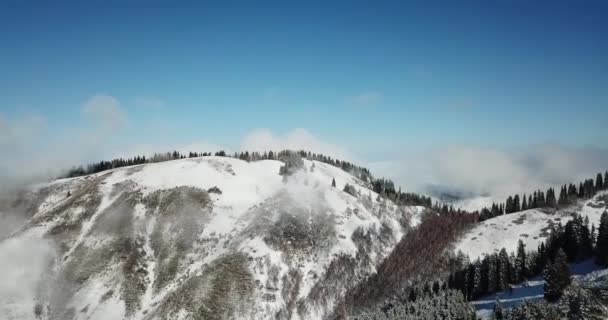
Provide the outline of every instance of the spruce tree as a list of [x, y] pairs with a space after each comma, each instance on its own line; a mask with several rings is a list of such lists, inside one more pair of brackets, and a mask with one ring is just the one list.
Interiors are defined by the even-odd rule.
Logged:
[[546, 206], [551, 208], [555, 208], [557, 207], [557, 203], [555, 195], [555, 192], [553, 188], [549, 188], [547, 192], [546, 199]]
[[512, 196], [510, 196], [506, 199], [505, 206], [505, 214], [509, 214], [514, 212], [513, 207], [513, 200]]
[[490, 293], [495, 292], [497, 289], [498, 279], [497, 272], [499, 268], [498, 266], [497, 259], [498, 261], [496, 253], [488, 256], [488, 283], [487, 292]]
[[604, 183], [601, 172], [600, 174], [599, 172], [596, 177], [595, 189], [598, 191], [601, 190], [603, 190], [604, 186]]
[[332, 181], [331, 186], [335, 188], [336, 187], [336, 183], [335, 178], [332, 178]]
[[567, 205], [568, 203], [568, 197], [566, 189], [566, 188], [565, 184], [561, 189], [558, 201], [558, 205], [561, 206]]
[[561, 249], [559, 249], [553, 262], [548, 263], [544, 275], [545, 280], [544, 289], [544, 295], [547, 300], [552, 302], [558, 300], [563, 293], [563, 291], [570, 283], [570, 271], [565, 252]]
[[564, 229], [564, 233], [562, 239], [563, 244], [563, 248], [567, 256], [568, 261], [572, 262], [576, 260], [578, 256], [580, 246], [579, 241], [579, 237], [576, 229], [574, 219], [573, 221], [569, 221], [566, 225]]
[[520, 239], [518, 243], [517, 254], [516, 262], [515, 263], [515, 279], [518, 283], [519, 282], [523, 281], [527, 274], [527, 262], [526, 255], [525, 246], [522, 240]]
[[502, 248], [498, 256], [497, 290], [503, 290], [507, 289], [509, 284], [511, 280], [511, 267], [508, 255], [505, 248]]
[[600, 224], [597, 230], [597, 238], [595, 252], [595, 260], [597, 264], [604, 267], [608, 266], [608, 212], [604, 210], [604, 212], [601, 216], [600, 220]]
[[584, 219], [580, 229], [580, 236], [581, 248], [579, 251], [580, 257], [585, 259], [591, 257], [593, 253], [593, 239], [591, 231], [589, 227], [589, 219], [586, 215]]

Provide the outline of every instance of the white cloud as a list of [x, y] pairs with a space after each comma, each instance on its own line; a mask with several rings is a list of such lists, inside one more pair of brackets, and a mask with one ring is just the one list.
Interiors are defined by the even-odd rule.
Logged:
[[367, 107], [372, 106], [376, 106], [382, 102], [382, 95], [376, 92], [366, 92], [355, 96], [350, 99], [351, 103], [355, 105], [356, 106]]
[[242, 140], [240, 150], [245, 151], [259, 151], [261, 152], [271, 150], [277, 151], [286, 149], [295, 150], [304, 150], [316, 153], [320, 153], [331, 156], [335, 158], [344, 159], [354, 161], [352, 153], [345, 149], [335, 144], [325, 142], [320, 140], [305, 129], [295, 129], [283, 135], [274, 134], [270, 129], [261, 129], [255, 130], [245, 136]]
[[33, 319], [33, 312], [36, 299], [42, 284], [41, 281], [48, 271], [48, 267], [53, 260], [57, 258], [55, 252], [54, 247], [50, 241], [30, 238], [19, 237], [17, 238], [13, 237], [0, 242], [0, 282], [0, 313], [13, 319]]
[[50, 177], [56, 175], [58, 169], [66, 169], [71, 165], [115, 157], [127, 157], [176, 150], [186, 153], [190, 151], [205, 152], [246, 150], [251, 151], [261, 151], [289, 149], [321, 153], [369, 167], [376, 176], [391, 178], [406, 191], [427, 192], [429, 186], [437, 186], [465, 194], [488, 195], [501, 201], [507, 194], [529, 192], [537, 188], [544, 188], [591, 177], [599, 171], [608, 169], [608, 149], [589, 147], [569, 147], [557, 145], [536, 145], [517, 148], [505, 148], [465, 145], [448, 145], [417, 152], [411, 151], [384, 157], [382, 161], [370, 162], [362, 161], [351, 152], [338, 144], [322, 140], [305, 129], [295, 129], [283, 134], [278, 134], [268, 129], [257, 129], [245, 135], [237, 148], [216, 144], [204, 139], [189, 143], [164, 143], [136, 144], [117, 147], [108, 143], [109, 139], [119, 133], [119, 128], [126, 125], [127, 115], [116, 98], [105, 95], [95, 95], [83, 104], [83, 114], [93, 121], [93, 125], [82, 128], [73, 128], [64, 132], [51, 132], [44, 118], [29, 114], [14, 118], [7, 118], [0, 114], [0, 149], [3, 155], [0, 159], [0, 194], [5, 188], [28, 182], [37, 176]]
[[488, 195], [494, 199], [502, 201], [509, 194], [529, 192], [538, 188], [542, 189], [570, 182], [578, 182], [583, 179], [593, 177], [596, 173], [608, 169], [608, 150], [592, 147], [571, 147], [548, 144], [544, 145], [534, 145], [517, 148], [504, 148], [463, 145], [450, 145], [396, 157], [392, 160], [370, 163], [370, 169], [375, 173], [391, 177], [406, 190], [425, 192], [431, 185], [453, 191], [457, 191], [463, 194]]
[[126, 112], [121, 108], [118, 100], [111, 96], [103, 95], [96, 95], [85, 101], [82, 106], [82, 116], [91, 122], [82, 127], [75, 126], [58, 131], [47, 126], [45, 118], [39, 115], [26, 113], [12, 118], [1, 117], [3, 122], [0, 126], [0, 149], [3, 155], [0, 159], [0, 180], [4, 183], [0, 184], [0, 193], [40, 179], [46, 179], [57, 176], [60, 170], [66, 169], [72, 165], [97, 160], [104, 152], [109, 145], [109, 140], [117, 135], [126, 124]]
[[122, 109], [118, 100], [112, 96], [101, 94], [97, 94], [86, 101], [83, 106], [83, 112], [95, 121], [100, 123], [104, 127], [110, 129], [115, 129], [125, 127], [127, 120], [126, 112]]

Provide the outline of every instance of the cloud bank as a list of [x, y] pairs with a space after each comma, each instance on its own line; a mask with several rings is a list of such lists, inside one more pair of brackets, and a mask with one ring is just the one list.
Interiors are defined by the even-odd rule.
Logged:
[[7, 118], [0, 114], [0, 149], [3, 155], [0, 159], [0, 194], [4, 192], [38, 180], [57, 176], [61, 170], [67, 170], [69, 166], [98, 159], [108, 147], [111, 138], [120, 136], [122, 130], [127, 124], [127, 116], [126, 111], [117, 99], [109, 95], [98, 94], [83, 102], [80, 108], [80, 115], [79, 124], [71, 128], [53, 128], [47, 124], [46, 119], [40, 115], [26, 114], [18, 115], [12, 118]]
[[593, 147], [572, 147], [553, 144], [545, 144], [513, 148], [486, 147], [467, 145], [448, 145], [417, 153], [402, 155], [392, 160], [370, 163], [373, 172], [391, 177], [404, 188], [427, 193], [431, 190], [441, 190], [466, 196], [488, 196], [498, 201], [511, 194], [528, 192], [541, 188], [545, 188], [571, 182], [578, 182], [586, 178], [595, 177], [596, 173], [608, 169], [608, 149]]
[[[119, 149], [112, 149], [107, 141], [112, 137], [121, 137], [121, 129], [129, 125], [126, 110], [116, 98], [108, 95], [98, 94], [83, 102], [81, 109], [82, 120], [88, 124], [82, 128], [73, 129], [63, 136], [51, 133], [44, 118], [29, 114], [10, 119], [0, 115], [0, 149], [4, 151], [0, 161], [0, 193], [8, 188], [31, 182], [41, 176], [48, 178], [58, 175], [58, 169], [67, 169], [71, 165], [111, 158], [144, 155], [175, 150], [185, 153], [192, 151], [202, 152], [227, 151], [260, 151], [290, 149], [311, 151], [350, 161], [370, 168], [376, 176], [392, 178], [404, 190], [429, 194], [441, 190], [469, 197], [484, 195], [499, 200], [512, 193], [528, 193], [536, 189], [582, 180], [608, 168], [608, 149], [596, 147], [573, 147], [554, 144], [535, 145], [513, 148], [467, 145], [452, 145], [436, 146], [423, 151], [411, 151], [401, 147], [380, 161], [366, 161], [364, 157], [333, 142], [324, 141], [307, 130], [301, 128], [278, 134], [268, 129], [256, 129], [245, 135], [237, 146], [220, 145], [204, 139], [190, 143], [162, 145], [152, 143], [135, 144]], [[360, 102], [369, 102], [368, 97], [362, 97]]]

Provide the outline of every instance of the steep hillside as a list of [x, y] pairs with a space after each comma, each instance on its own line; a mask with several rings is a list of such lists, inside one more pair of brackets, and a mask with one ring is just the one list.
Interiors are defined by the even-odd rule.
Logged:
[[551, 226], [560, 223], [564, 224], [571, 219], [574, 212], [589, 218], [589, 222], [597, 227], [602, 213], [608, 209], [608, 191], [601, 191], [591, 199], [580, 201], [576, 204], [559, 210], [547, 209], [532, 209], [500, 216], [483, 221], [467, 232], [458, 242], [455, 247], [455, 251], [461, 251], [473, 259], [489, 253], [497, 252], [503, 248], [510, 252], [516, 252], [518, 241], [520, 238], [529, 250], [535, 250], [541, 242], [545, 241], [550, 232]]
[[[13, 291], [6, 291], [0, 309], [12, 319], [318, 319], [332, 310], [336, 301], [375, 269], [425, 211], [423, 207], [398, 207], [388, 200], [380, 200], [366, 183], [335, 167], [321, 162], [304, 160], [305, 167], [288, 176], [278, 174], [283, 162], [271, 160], [249, 162], [227, 157], [204, 157], [125, 167], [82, 177], [58, 180], [38, 187], [23, 195], [21, 203], [27, 218], [25, 225], [0, 243], [0, 258], [10, 257], [17, 243], [31, 243], [42, 248], [36, 260], [27, 260], [33, 266], [24, 266], [24, 285]], [[352, 194], [342, 191], [347, 183], [355, 187]], [[337, 187], [330, 186], [333, 178]]]

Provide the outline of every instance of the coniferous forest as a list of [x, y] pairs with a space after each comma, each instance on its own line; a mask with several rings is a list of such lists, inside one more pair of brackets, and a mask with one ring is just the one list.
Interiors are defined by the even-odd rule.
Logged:
[[559, 194], [556, 194], [555, 188], [549, 188], [544, 192], [539, 190], [527, 195], [524, 193], [520, 198], [519, 194], [508, 196], [504, 203], [493, 203], [488, 209], [487, 207], [480, 210], [480, 221], [486, 220], [504, 214], [509, 214], [526, 210], [541, 208], [556, 209], [570, 205], [574, 203], [579, 199], [587, 199], [591, 198], [599, 191], [608, 189], [608, 170], [603, 174], [598, 172], [594, 180], [590, 178], [580, 182], [578, 186], [573, 183], [561, 186]]
[[448, 264], [452, 270], [446, 279], [422, 282], [394, 295], [377, 309], [360, 312], [356, 319], [364, 320], [389, 319], [477, 319], [472, 305], [468, 302], [499, 291], [511, 290], [512, 286], [525, 284], [531, 278], [541, 276], [544, 280], [544, 301], [526, 302], [510, 310], [503, 308], [501, 303], [497, 300], [493, 314], [494, 319], [514, 320], [541, 319], [605, 319], [608, 302], [608, 286], [600, 288], [584, 286], [571, 280], [569, 264], [591, 259], [599, 266], [604, 268], [608, 267], [608, 212], [603, 212], [599, 227], [590, 226], [588, 220], [577, 214], [563, 226], [559, 224], [553, 227], [547, 240], [543, 242], [534, 250], [525, 247], [523, 242], [519, 240], [517, 252], [508, 253], [504, 248], [498, 252], [473, 261], [461, 253], [451, 257]]

